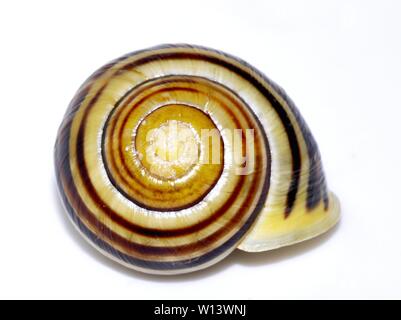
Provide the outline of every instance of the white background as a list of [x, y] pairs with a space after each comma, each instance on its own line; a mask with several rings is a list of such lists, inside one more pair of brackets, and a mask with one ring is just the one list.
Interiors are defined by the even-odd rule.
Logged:
[[[395, 1], [124, 1], [6, 1], [0, 3], [0, 202], [0, 298], [128, 298], [132, 299], [237, 298], [251, 299], [288, 298], [401, 298], [401, 155], [400, 150], [401, 122], [401, 4]], [[218, 265], [198, 273], [175, 277], [147, 276], [127, 269], [107, 260], [82, 240], [69, 223], [58, 199], [53, 170], [53, 146], [58, 128], [70, 99], [89, 74], [110, 60], [128, 52], [162, 43], [177, 42], [199, 44], [223, 50], [249, 61], [286, 89], [298, 106], [319, 143], [330, 188], [337, 193], [342, 203], [343, 217], [339, 226], [320, 238], [288, 248], [259, 254], [234, 253]]]

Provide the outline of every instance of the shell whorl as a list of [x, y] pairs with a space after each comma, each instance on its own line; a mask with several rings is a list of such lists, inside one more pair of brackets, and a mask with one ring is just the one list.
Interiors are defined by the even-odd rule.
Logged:
[[[73, 222], [84, 236], [101, 251], [119, 262], [141, 271], [164, 274], [183, 273], [206, 267], [222, 259], [237, 247], [249, 251], [261, 251], [295, 242], [322, 233], [338, 220], [337, 201], [327, 190], [319, 153], [316, 143], [294, 104], [280, 88], [244, 61], [211, 49], [185, 45], [165, 45], [125, 55], [95, 72], [82, 86], [71, 103], [59, 131], [55, 153], [58, 183], [64, 203]], [[244, 172], [244, 162], [235, 162], [237, 155], [252, 162], [252, 170]], [[252, 145], [247, 139], [246, 132], [252, 132]], [[204, 130], [214, 133], [204, 139]]]

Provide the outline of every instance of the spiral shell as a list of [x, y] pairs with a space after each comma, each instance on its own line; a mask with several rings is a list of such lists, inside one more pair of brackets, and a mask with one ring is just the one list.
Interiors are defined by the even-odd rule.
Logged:
[[55, 157], [58, 185], [65, 206], [74, 224], [84, 237], [103, 253], [126, 266], [148, 273], [169, 274], [183, 273], [204, 268], [224, 258], [237, 247], [246, 251], [264, 251], [295, 243], [315, 236], [331, 228], [339, 218], [338, 200], [327, 189], [317, 145], [299, 112], [284, 91], [247, 63], [224, 53], [201, 47], [185, 45], [164, 45], [126, 55], [106, 65], [93, 74], [82, 86], [71, 103], [61, 125], [56, 142]]

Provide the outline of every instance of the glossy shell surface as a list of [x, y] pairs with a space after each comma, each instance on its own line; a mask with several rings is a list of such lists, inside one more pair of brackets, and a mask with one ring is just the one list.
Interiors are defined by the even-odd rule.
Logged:
[[69, 106], [58, 133], [55, 151], [56, 173], [63, 202], [73, 223], [85, 238], [104, 254], [127, 266], [143, 272], [162, 274], [184, 273], [201, 269], [216, 263], [237, 248], [248, 251], [265, 251], [308, 239], [326, 231], [339, 220], [339, 204], [334, 195], [328, 191], [316, 142], [295, 106], [282, 89], [244, 61], [218, 51], [190, 45], [165, 45], [125, 55], [96, 71], [81, 87]]

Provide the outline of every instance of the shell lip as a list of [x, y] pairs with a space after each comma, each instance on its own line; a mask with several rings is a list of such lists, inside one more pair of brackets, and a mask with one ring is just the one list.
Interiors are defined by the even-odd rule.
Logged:
[[318, 223], [304, 230], [290, 234], [285, 234], [281, 237], [273, 238], [263, 241], [246, 243], [246, 237], [238, 247], [241, 250], [247, 252], [261, 252], [279, 249], [312, 239], [320, 236], [335, 228], [339, 223], [341, 219], [341, 206], [338, 197], [332, 192], [330, 192], [330, 201], [331, 205], [326, 213], [328, 215]]

